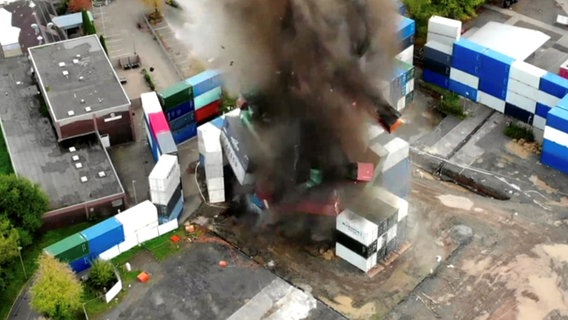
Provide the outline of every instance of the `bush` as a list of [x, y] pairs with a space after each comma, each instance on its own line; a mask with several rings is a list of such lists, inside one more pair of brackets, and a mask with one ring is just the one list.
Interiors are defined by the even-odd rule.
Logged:
[[96, 291], [103, 291], [105, 288], [108, 289], [117, 281], [114, 268], [111, 262], [98, 259], [93, 263], [90, 271], [89, 276], [87, 283], [90, 287]]
[[436, 108], [438, 110], [443, 113], [447, 115], [452, 115], [457, 117], [463, 120], [467, 116], [461, 100], [460, 96], [454, 93], [437, 86], [433, 84], [421, 81], [420, 85], [434, 97], [440, 100]]
[[155, 91], [155, 84], [152, 78], [152, 77], [148, 71], [144, 68], [143, 70], [142, 68], [142, 72], [144, 76], [144, 78], [147, 84], [152, 91]]
[[232, 97], [225, 91], [224, 90], [221, 98], [222, 100], [221, 109], [221, 113], [226, 113], [232, 110], [236, 107], [237, 98]]
[[531, 129], [523, 125], [523, 124], [511, 122], [512, 123], [508, 124], [504, 131], [504, 134], [508, 137], [512, 138], [513, 139], [522, 139], [528, 142], [534, 142], [535, 138], [533, 133]]

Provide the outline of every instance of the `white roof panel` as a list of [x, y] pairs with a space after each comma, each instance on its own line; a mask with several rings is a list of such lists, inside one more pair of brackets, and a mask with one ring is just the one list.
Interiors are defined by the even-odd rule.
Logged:
[[489, 22], [482, 27], [468, 38], [470, 40], [478, 44], [496, 51], [518, 60], [523, 61], [550, 39], [550, 37], [542, 32], [525, 28], [494, 22]]

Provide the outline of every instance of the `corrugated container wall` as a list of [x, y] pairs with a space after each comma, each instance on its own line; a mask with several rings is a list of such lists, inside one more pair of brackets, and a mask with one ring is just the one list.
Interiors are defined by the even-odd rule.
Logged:
[[89, 245], [87, 241], [81, 234], [77, 233], [72, 235], [45, 248], [44, 247], [44, 252], [58, 259], [63, 262], [68, 262], [73, 261], [88, 254], [89, 254]]
[[95, 258], [101, 253], [124, 241], [124, 231], [122, 225], [114, 216], [103, 221], [80, 232], [81, 235], [88, 241], [91, 255], [92, 258]]
[[155, 205], [148, 200], [147, 200], [127, 210], [116, 215], [115, 217], [123, 226], [125, 237], [128, 237], [128, 235], [136, 234], [137, 230], [158, 221], [157, 209]]

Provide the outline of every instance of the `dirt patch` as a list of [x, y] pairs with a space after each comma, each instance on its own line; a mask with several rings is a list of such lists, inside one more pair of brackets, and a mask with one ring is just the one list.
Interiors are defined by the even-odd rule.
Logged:
[[341, 295], [334, 298], [333, 301], [322, 297], [322, 301], [337, 311], [341, 313], [351, 319], [369, 319], [373, 317], [376, 312], [376, 308], [374, 303], [370, 302], [358, 308], [353, 306], [353, 301], [350, 297]]
[[468, 211], [472, 209], [474, 205], [474, 204], [470, 199], [463, 197], [451, 195], [441, 195], [437, 197], [440, 200], [444, 206]]
[[532, 175], [529, 179], [533, 184], [542, 190], [548, 193], [556, 193], [558, 190], [552, 187], [551, 187], [545, 182], [539, 179], [539, 177], [535, 175]]
[[528, 159], [531, 153], [529, 150], [528, 150], [523, 146], [517, 143], [518, 142], [510, 141], [506, 146], [507, 150], [511, 153], [523, 159]]

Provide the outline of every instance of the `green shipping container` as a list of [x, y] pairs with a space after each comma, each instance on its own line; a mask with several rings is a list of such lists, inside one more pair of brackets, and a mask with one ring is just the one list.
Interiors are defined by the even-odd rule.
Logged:
[[63, 262], [69, 262], [77, 260], [79, 258], [89, 254], [88, 242], [83, 236], [78, 233], [76, 233], [64, 239], [45, 248], [44, 247], [44, 252], [58, 259]]
[[159, 93], [160, 101], [164, 109], [170, 109], [175, 107], [185, 102], [189, 101], [193, 99], [193, 91], [192, 86], [184, 82], [180, 82], [176, 84], [163, 90]]

